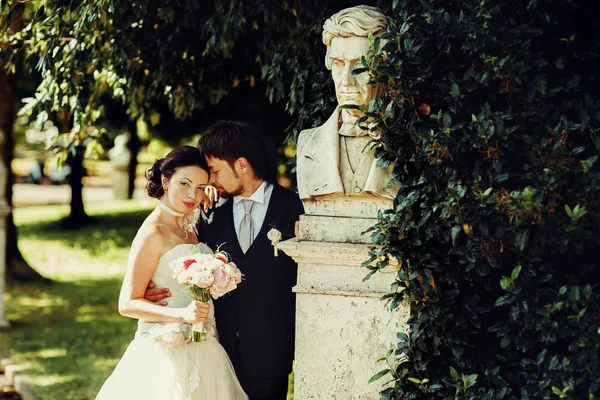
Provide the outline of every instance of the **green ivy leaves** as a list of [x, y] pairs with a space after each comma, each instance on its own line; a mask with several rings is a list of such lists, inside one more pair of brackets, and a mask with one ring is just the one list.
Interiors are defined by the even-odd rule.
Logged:
[[[600, 379], [593, 371], [600, 369], [600, 321], [593, 315], [600, 315], [600, 277], [596, 253], [600, 254], [600, 171], [598, 167], [600, 112], [597, 68], [591, 66], [598, 55], [592, 44], [600, 41], [599, 31], [569, 22], [575, 18], [595, 24], [587, 15], [592, 9], [569, 0], [569, 12], [556, 1], [515, 3], [509, 7], [500, 1], [445, 3], [441, 1], [416, 2], [397, 0], [391, 6], [392, 23], [385, 41], [402, 45], [387, 47], [385, 54], [373, 50], [368, 73], [389, 85], [387, 94], [363, 120], [379, 127], [378, 154], [395, 163], [395, 176], [401, 187], [393, 209], [381, 215], [372, 232], [373, 242], [381, 247], [370, 254], [380, 260], [390, 253], [401, 262], [395, 283], [386, 301], [396, 300], [411, 307], [409, 340], [399, 339], [397, 350], [406, 353], [408, 360], [396, 366], [397, 379], [382, 394], [382, 398], [441, 399], [506, 399], [593, 398], [600, 390]], [[584, 60], [584, 53], [589, 51], [595, 55]], [[382, 113], [391, 104], [392, 113]]]

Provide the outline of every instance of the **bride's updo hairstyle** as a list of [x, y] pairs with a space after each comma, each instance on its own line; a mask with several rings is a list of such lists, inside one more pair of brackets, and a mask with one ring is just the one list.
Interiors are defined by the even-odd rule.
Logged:
[[188, 146], [182, 146], [174, 149], [163, 158], [156, 160], [153, 166], [145, 172], [147, 180], [146, 191], [149, 196], [155, 198], [161, 198], [165, 193], [163, 188], [161, 176], [170, 179], [177, 170], [182, 167], [197, 166], [209, 173], [209, 169], [204, 157], [196, 147]]

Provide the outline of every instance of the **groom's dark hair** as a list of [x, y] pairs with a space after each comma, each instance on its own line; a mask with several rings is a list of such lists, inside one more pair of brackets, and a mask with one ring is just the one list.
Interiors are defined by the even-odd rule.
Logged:
[[239, 158], [243, 157], [248, 161], [259, 179], [264, 179], [269, 182], [276, 182], [276, 167], [273, 161], [274, 159], [271, 155], [267, 143], [257, 130], [248, 123], [236, 121], [220, 121], [215, 123], [205, 130], [198, 142], [198, 149], [207, 157], [212, 157], [227, 161], [229, 165], [233, 168], [235, 161]]

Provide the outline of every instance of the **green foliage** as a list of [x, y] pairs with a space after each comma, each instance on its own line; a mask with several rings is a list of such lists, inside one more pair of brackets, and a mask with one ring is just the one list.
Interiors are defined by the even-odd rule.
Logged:
[[542, 2], [395, 0], [388, 11], [394, 24], [362, 62], [375, 82], [389, 85], [387, 96], [368, 105], [361, 123], [380, 136], [374, 144], [383, 164], [396, 162], [395, 177], [402, 185], [392, 210], [381, 215], [371, 234], [382, 250], [374, 250], [368, 263], [373, 274], [388, 264], [392, 256], [401, 262], [391, 293], [385, 297], [392, 309], [402, 304], [411, 305], [410, 332], [400, 336], [393, 358], [397, 363], [378, 377], [393, 380], [381, 393], [381, 399], [589, 399], [600, 396], [600, 276], [597, 257], [600, 252], [600, 171], [598, 167], [600, 114], [598, 52], [599, 47], [598, 4], [548, 0]]
[[[2, 0], [0, 11], [0, 56], [13, 66], [20, 48], [28, 50], [28, 65], [40, 71], [43, 79], [34, 97], [28, 99], [21, 113], [33, 117], [39, 126], [60, 111], [68, 134], [55, 139], [62, 149], [77, 146], [86, 139], [98, 140], [99, 131], [89, 131], [88, 127], [104, 114], [108, 97], [126, 105], [130, 120], [142, 116], [152, 127], [173, 117], [180, 120], [187, 119], [199, 110], [204, 110], [230, 96], [236, 100], [233, 106], [238, 107], [240, 102], [249, 101], [242, 88], [253, 88], [262, 92], [271, 103], [286, 101], [288, 111], [298, 121], [290, 129], [293, 138], [303, 124], [319, 122], [320, 115], [308, 122], [309, 117], [299, 106], [309, 103], [324, 116], [324, 105], [329, 99], [314, 95], [314, 88], [320, 88], [325, 78], [320, 35], [325, 9], [313, 1], [266, 1], [216, 0], [210, 3], [191, 0], [166, 0], [158, 4], [146, 0], [133, 2], [120, 0], [66, 1], [52, 0], [41, 2]], [[27, 7], [26, 28], [16, 33], [5, 29], [11, 20]], [[167, 134], [177, 137], [181, 135], [176, 128]]]

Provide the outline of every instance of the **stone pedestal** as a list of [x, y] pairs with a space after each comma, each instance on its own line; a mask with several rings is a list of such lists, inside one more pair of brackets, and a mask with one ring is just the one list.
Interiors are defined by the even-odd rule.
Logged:
[[126, 146], [128, 139], [128, 134], [123, 134], [115, 137], [115, 145], [109, 152], [109, 158], [113, 166], [112, 177], [114, 200], [124, 200], [128, 199], [129, 181], [129, 174], [128, 170], [131, 157], [131, 153]]
[[[304, 202], [307, 215], [301, 216], [299, 236], [279, 244], [279, 248], [298, 262], [298, 280], [294, 290], [297, 296], [294, 398], [298, 400], [319, 399], [369, 400], [378, 398], [384, 380], [368, 383], [372, 376], [385, 366], [376, 362], [388, 349], [397, 345], [396, 333], [407, 330], [408, 308], [401, 308], [391, 312], [379, 298], [389, 292], [397, 270], [393, 266], [363, 282], [368, 270], [360, 265], [368, 259], [370, 242], [369, 235], [362, 233], [376, 222], [376, 211], [387, 206], [380, 201], [355, 197], [338, 197]], [[326, 204], [330, 215], [317, 215], [308, 213], [320, 212]], [[346, 216], [357, 211], [359, 218]]]
[[114, 164], [112, 174], [113, 198], [115, 200], [128, 200], [129, 177], [128, 169]]
[[4, 306], [4, 296], [3, 298], [5, 287], [5, 272], [6, 264], [5, 266], [6, 254], [6, 218], [11, 212], [4, 199], [0, 199], [0, 328], [9, 326], [9, 322], [5, 319]]

